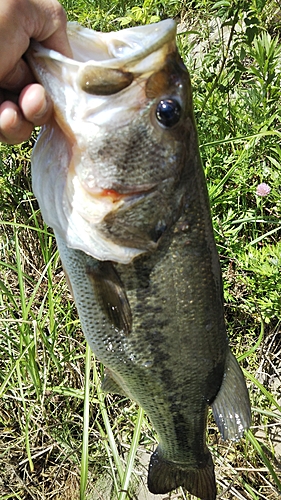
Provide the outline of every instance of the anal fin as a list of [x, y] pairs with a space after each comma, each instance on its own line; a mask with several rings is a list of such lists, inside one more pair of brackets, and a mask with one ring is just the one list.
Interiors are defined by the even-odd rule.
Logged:
[[249, 429], [251, 422], [251, 410], [248, 392], [242, 371], [234, 355], [229, 351], [226, 363], [225, 375], [220, 389], [212, 405], [213, 414], [223, 439], [226, 440], [230, 439], [236, 441], [242, 437], [245, 430]]

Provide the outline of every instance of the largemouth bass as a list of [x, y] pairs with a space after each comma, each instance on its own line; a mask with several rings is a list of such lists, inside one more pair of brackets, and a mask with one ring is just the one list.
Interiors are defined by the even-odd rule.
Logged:
[[32, 164], [33, 186], [45, 220], [54, 230], [63, 266], [75, 300], [84, 333], [92, 349], [107, 368], [103, 386], [105, 391], [126, 394], [144, 408], [158, 434], [159, 444], [151, 458], [148, 474], [148, 489], [155, 494], [165, 493], [182, 486], [201, 499], [212, 500], [216, 497], [214, 465], [206, 443], [207, 410], [210, 405], [223, 439], [238, 440], [250, 424], [250, 407], [248, 394], [241, 370], [229, 348], [224, 319], [222, 277], [213, 232], [206, 183], [200, 159], [193, 112], [190, 78], [176, 48], [176, 25], [171, 19], [156, 24], [110, 33], [98, 33], [70, 23], [68, 31], [74, 59], [69, 59], [36, 43], [31, 46], [27, 57], [38, 80], [44, 85], [54, 104], [54, 116], [42, 130], [33, 153]]

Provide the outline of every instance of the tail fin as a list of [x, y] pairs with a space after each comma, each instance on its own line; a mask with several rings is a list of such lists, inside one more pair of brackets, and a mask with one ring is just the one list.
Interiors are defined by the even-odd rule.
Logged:
[[210, 453], [208, 452], [207, 462], [204, 468], [192, 469], [187, 469], [180, 466], [175, 463], [166, 461], [162, 459], [158, 447], [151, 457], [148, 474], [148, 488], [151, 493], [156, 494], [165, 494], [181, 486], [187, 490], [192, 494], [203, 500], [215, 500], [216, 496], [216, 487], [213, 461]]

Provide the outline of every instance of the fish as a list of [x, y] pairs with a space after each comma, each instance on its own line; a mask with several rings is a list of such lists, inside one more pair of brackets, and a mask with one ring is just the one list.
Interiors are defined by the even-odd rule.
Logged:
[[35, 42], [31, 44], [26, 57], [35, 77], [45, 88], [53, 102], [54, 112], [49, 122], [43, 126], [32, 155], [33, 189], [46, 222], [54, 231], [62, 263], [78, 312], [84, 334], [92, 350], [106, 368], [102, 387], [105, 392], [127, 395], [144, 409], [157, 433], [159, 444], [152, 454], [148, 470], [148, 489], [155, 494], [167, 493], [181, 486], [202, 500], [215, 500], [217, 492], [213, 460], [206, 441], [208, 410], [210, 406], [223, 439], [239, 440], [251, 424], [250, 401], [243, 373], [230, 349], [225, 325], [222, 274], [214, 236], [206, 181], [200, 157], [193, 108], [190, 77], [176, 47], [176, 22], [169, 19], [157, 23], [125, 29], [118, 32], [102, 33], [69, 22], [68, 35], [74, 57], [68, 58]]

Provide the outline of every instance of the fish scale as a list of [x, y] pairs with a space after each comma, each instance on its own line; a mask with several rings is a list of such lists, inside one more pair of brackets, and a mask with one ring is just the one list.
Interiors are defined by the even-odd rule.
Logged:
[[26, 56], [34, 72], [54, 102], [54, 115], [43, 129], [35, 147], [32, 160], [33, 187], [46, 221], [54, 230], [62, 263], [76, 304], [83, 331], [90, 346], [105, 367], [104, 391], [128, 395], [145, 409], [157, 433], [160, 442], [151, 457], [148, 473], [148, 489], [155, 494], [166, 493], [180, 486], [203, 500], [214, 500], [216, 496], [214, 465], [206, 443], [207, 412], [210, 405], [223, 439], [239, 440], [250, 424], [250, 402], [243, 375], [235, 358], [230, 352], [224, 320], [222, 276], [213, 231], [206, 183], [200, 159], [196, 128], [193, 115], [190, 79], [177, 51], [175, 43], [176, 27], [174, 21], [166, 20], [158, 24], [126, 29], [118, 33], [99, 33], [69, 24], [68, 32], [75, 57], [71, 60], [34, 42]]

